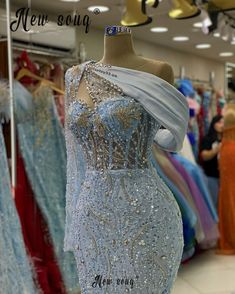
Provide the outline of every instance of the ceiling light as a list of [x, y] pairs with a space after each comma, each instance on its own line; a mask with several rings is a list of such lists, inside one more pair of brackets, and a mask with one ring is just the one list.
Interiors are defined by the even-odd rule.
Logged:
[[211, 47], [211, 45], [209, 44], [200, 44], [196, 45], [196, 48], [199, 49], [206, 49]]
[[86, 9], [88, 9], [88, 11], [93, 12], [96, 10], [99, 10], [101, 13], [109, 11], [109, 7], [105, 6], [90, 6]]
[[203, 27], [203, 23], [201, 22], [196, 22], [198, 23], [194, 23], [193, 26], [196, 28], [202, 28]]
[[61, 0], [59, 1], [66, 2], [79, 2], [81, 0]]
[[161, 33], [169, 31], [168, 30], [168, 28], [164, 27], [154, 27], [150, 29], [150, 31], [156, 33]]
[[229, 57], [234, 55], [234, 53], [232, 52], [223, 52], [219, 54], [221, 57]]
[[189, 39], [189, 37], [185, 36], [177, 36], [173, 38], [174, 41], [183, 42], [184, 41], [188, 41]]
[[220, 33], [218, 32], [216, 32], [212, 35], [215, 37], [220, 37]]

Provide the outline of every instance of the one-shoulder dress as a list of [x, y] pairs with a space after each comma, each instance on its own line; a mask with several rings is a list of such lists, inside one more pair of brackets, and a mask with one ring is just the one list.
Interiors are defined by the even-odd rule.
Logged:
[[[65, 133], [67, 150], [66, 226], [64, 250], [72, 250], [76, 259], [79, 279], [82, 294], [111, 293], [157, 294], [170, 293], [174, 281], [181, 261], [183, 246], [182, 220], [179, 208], [171, 192], [160, 177], [149, 159], [153, 140], [161, 148], [168, 151], [180, 151], [187, 128], [188, 120], [188, 108], [186, 98], [169, 83], [153, 75], [148, 73], [116, 66], [100, 65], [94, 61], [89, 61], [70, 68], [66, 73]], [[79, 83], [83, 78], [94, 104], [92, 109], [78, 94]]]

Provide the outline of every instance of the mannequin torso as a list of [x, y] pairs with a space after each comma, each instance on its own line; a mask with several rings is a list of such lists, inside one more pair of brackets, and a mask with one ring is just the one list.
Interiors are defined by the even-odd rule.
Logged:
[[[137, 55], [134, 50], [133, 45], [132, 38], [131, 34], [127, 33], [114, 36], [105, 36], [104, 41], [104, 53], [103, 58], [96, 64], [109, 64], [115, 66], [127, 68], [145, 72], [155, 75], [171, 84], [174, 82], [174, 77], [172, 67], [168, 63], [156, 60], [145, 58]], [[84, 100], [91, 108], [94, 108], [94, 104], [86, 89], [86, 85], [84, 79], [82, 79], [78, 89], [77, 96], [80, 100]]]

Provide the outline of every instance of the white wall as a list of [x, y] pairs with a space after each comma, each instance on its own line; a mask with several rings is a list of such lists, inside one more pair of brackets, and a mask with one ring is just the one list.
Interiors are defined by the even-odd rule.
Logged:
[[[224, 63], [208, 59], [183, 52], [174, 50], [170, 48], [154, 44], [149, 42], [138, 40], [134, 38], [134, 45], [137, 53], [148, 58], [159, 59], [168, 62], [173, 68], [176, 77], [180, 76], [180, 68], [182, 65], [185, 69], [185, 75], [192, 79], [197, 79], [205, 81], [209, 81], [209, 76], [212, 71], [215, 73], [215, 88], [219, 90], [224, 89], [224, 69], [225, 71]], [[93, 30], [91, 29], [88, 34], [81, 33], [78, 29], [77, 34], [77, 44], [83, 41], [86, 47], [87, 55], [87, 59], [93, 59], [98, 60], [102, 58], [103, 52], [103, 41], [104, 35], [103, 30]]]

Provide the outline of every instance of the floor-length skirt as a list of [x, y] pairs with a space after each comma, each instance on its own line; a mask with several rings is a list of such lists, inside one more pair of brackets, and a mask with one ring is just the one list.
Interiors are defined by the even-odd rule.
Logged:
[[169, 293], [176, 276], [182, 255], [183, 243], [182, 217], [178, 206], [171, 192], [153, 169], [122, 169], [124, 170], [94, 171], [87, 170], [86, 175], [76, 206], [76, 215], [72, 228], [74, 228], [74, 243], [76, 247], [74, 252], [77, 263], [79, 278], [82, 294], [111, 293], [119, 294], [129, 292], [137, 294], [158, 294]]

